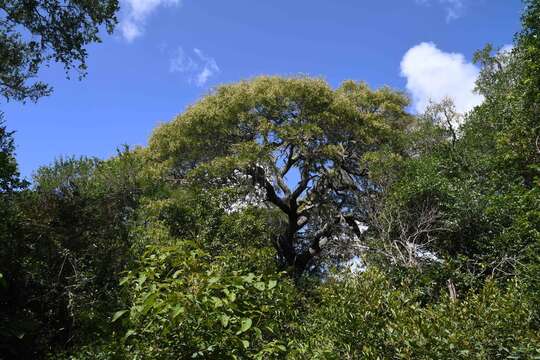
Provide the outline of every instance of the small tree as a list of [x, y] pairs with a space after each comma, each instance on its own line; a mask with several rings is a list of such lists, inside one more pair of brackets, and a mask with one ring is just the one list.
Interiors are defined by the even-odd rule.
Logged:
[[187, 181], [214, 186], [242, 188], [244, 196], [258, 199], [271, 208], [278, 209], [284, 221], [273, 242], [283, 264], [294, 269], [298, 275], [308, 268], [313, 258], [319, 254], [324, 243], [331, 240], [342, 249], [335, 254], [339, 259], [345, 255], [347, 241], [361, 235], [359, 224], [366, 219], [366, 209], [362, 207], [362, 198], [377, 190], [377, 185], [368, 180], [369, 169], [363, 165], [363, 155], [382, 149], [402, 154], [403, 132], [413, 119], [405, 110], [409, 100], [403, 95], [387, 88], [371, 91], [366, 84], [346, 81], [335, 91], [321, 79], [298, 78], [261, 77], [250, 81], [221, 87], [188, 109], [173, 121], [158, 128], [150, 141], [151, 154], [158, 163], [165, 165], [165, 175], [175, 184]]

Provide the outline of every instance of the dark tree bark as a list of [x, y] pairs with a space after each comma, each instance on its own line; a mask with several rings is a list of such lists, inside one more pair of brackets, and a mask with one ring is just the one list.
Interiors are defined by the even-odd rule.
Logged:
[[[340, 213], [340, 209], [337, 210], [338, 215], [329, 219], [321, 228], [312, 231], [307, 237], [300, 239], [300, 232], [310, 221], [314, 207], [302, 207], [306, 202], [305, 198], [301, 199], [302, 194], [308, 189], [310, 182], [316, 178], [310, 175], [307, 163], [300, 167], [301, 178], [296, 187], [291, 191], [283, 178], [294, 165], [296, 161], [292, 155], [293, 147], [282, 170], [274, 176], [276, 185], [272, 184], [263, 168], [259, 166], [255, 166], [248, 172], [255, 183], [266, 191], [266, 200], [281, 210], [287, 216], [287, 225], [281, 234], [276, 237], [275, 245], [284, 267], [293, 269], [294, 276], [300, 276], [308, 269], [313, 259], [321, 253], [321, 240], [332, 236], [332, 230], [334, 226], [342, 221], [350, 227], [355, 235], [362, 236], [354, 217], [350, 215], [345, 216]], [[332, 186], [326, 189], [317, 189], [311, 191], [318, 191], [339, 192], [336, 187]], [[354, 186], [348, 185], [346, 191], [357, 190]], [[279, 196], [276, 190], [281, 190], [284, 196]], [[301, 240], [310, 244], [300, 244]], [[344, 187], [338, 187], [341, 191]]]

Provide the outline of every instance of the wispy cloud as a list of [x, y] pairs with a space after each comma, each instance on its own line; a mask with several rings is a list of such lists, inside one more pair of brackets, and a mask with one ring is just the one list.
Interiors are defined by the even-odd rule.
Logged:
[[450, 22], [459, 18], [463, 15], [465, 8], [465, 0], [415, 0], [417, 4], [422, 5], [429, 6], [433, 4], [436, 4], [440, 6], [445, 10], [446, 16], [446, 22]]
[[483, 101], [483, 97], [474, 91], [476, 80], [479, 74], [479, 68], [467, 61], [461, 53], [449, 53], [439, 50], [434, 43], [423, 42], [409, 49], [405, 54], [401, 62], [401, 75], [407, 79], [406, 87], [412, 95], [414, 108], [419, 113], [423, 112], [430, 101], [440, 102], [443, 98], [448, 97], [453, 99], [457, 110], [462, 113], [469, 111]]
[[193, 51], [194, 56], [191, 56], [184, 51], [182, 47], [179, 47], [176, 51], [174, 55], [170, 60], [169, 70], [173, 73], [181, 73], [187, 76], [188, 81], [197, 85], [198, 86], [204, 86], [210, 78], [220, 72], [220, 70], [215, 59], [204, 54], [200, 49], [194, 48]]
[[135, 39], [143, 34], [146, 20], [158, 7], [165, 6], [181, 6], [181, 0], [120, 0], [121, 12], [120, 16], [119, 29], [123, 38], [130, 43]]

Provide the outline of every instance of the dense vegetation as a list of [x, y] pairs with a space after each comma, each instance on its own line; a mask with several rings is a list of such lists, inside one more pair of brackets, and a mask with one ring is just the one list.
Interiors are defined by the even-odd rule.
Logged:
[[475, 56], [482, 69], [476, 88], [486, 100], [463, 118], [448, 100], [430, 106], [424, 115], [409, 114], [407, 96], [388, 88], [372, 90], [365, 83], [349, 81], [334, 89], [321, 79], [265, 77], [219, 87], [174, 119], [156, 129], [146, 148], [121, 149], [113, 159], [64, 158], [36, 171], [32, 185], [20, 180], [15, 160], [12, 134], [0, 122], [0, 358], [12, 359], [284, 359], [540, 359], [540, 1], [527, 1], [512, 51], [500, 53], [488, 46]]

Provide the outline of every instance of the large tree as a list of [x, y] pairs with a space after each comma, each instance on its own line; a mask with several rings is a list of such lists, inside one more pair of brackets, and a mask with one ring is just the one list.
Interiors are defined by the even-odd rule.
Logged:
[[335, 254], [343, 255], [350, 249], [348, 240], [361, 235], [361, 224], [368, 217], [362, 199], [377, 189], [377, 185], [368, 180], [368, 169], [363, 158], [366, 154], [383, 150], [402, 155], [402, 135], [413, 119], [405, 110], [409, 100], [402, 94], [385, 88], [375, 91], [370, 90], [366, 84], [347, 81], [334, 91], [324, 80], [307, 78], [260, 77], [253, 80], [221, 87], [188, 109], [173, 121], [158, 128], [150, 141], [150, 149], [158, 164], [165, 164], [166, 177], [174, 183], [189, 181], [208, 186], [224, 186], [244, 189], [244, 201], [257, 199], [280, 212], [284, 222], [273, 242], [283, 263], [300, 274], [310, 267], [311, 260], [321, 252], [321, 246], [330, 241], [343, 249]]

